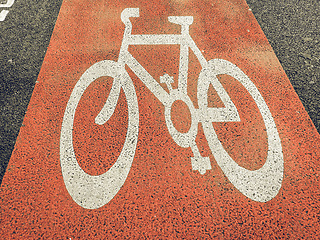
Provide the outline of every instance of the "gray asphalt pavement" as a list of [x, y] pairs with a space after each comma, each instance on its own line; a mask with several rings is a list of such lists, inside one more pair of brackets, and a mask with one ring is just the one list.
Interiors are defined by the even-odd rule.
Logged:
[[[4, 21], [0, 21], [0, 120], [0, 184], [7, 166], [27, 108], [43, 59], [45, 55], [61, 4], [63, 0], [53, 1], [45, 0], [41, 1], [33, 0], [28, 1], [20, 0], [15, 0], [13, 5], [9, 8], [0, 8], [0, 10], [10, 10]], [[5, 0], [0, 0], [0, 4], [8, 2]]]
[[[0, 183], [3, 177], [25, 114], [43, 60], [61, 4], [62, 0], [54, 1], [45, 0], [41, 1], [35, 0], [24, 1], [16, 0], [11, 8], [0, 8], [10, 11], [5, 20], [0, 23], [0, 152]], [[320, 87], [320, 33], [320, 7], [319, 0], [302, 0], [298, 1], [272, 0], [247, 0], [247, 1], [280, 61], [284, 69], [318, 131], [320, 133], [320, 117], [319, 113], [320, 99], [319, 91]], [[7, 0], [0, 0], [0, 4], [5, 4]]]
[[319, 0], [293, 0], [289, 1], [283, 0], [247, 0], [248, 5], [250, 6], [255, 16], [276, 54], [289, 79], [318, 131], [320, 133], [320, 116], [319, 112], [320, 106], [320, 13], [320, 4]]

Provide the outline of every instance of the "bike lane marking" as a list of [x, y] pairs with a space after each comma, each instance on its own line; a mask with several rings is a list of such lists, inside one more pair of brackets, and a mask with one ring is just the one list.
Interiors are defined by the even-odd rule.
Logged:
[[[1, 188], [1, 220], [8, 236], [23, 237], [87, 238], [91, 236], [106, 237], [156, 237], [229, 237], [315, 236], [319, 224], [317, 219], [319, 200], [318, 183], [319, 135], [316, 131], [253, 16], [244, 1], [235, 1], [210, 3], [202, 2], [166, 2], [156, 5], [146, 1], [118, 4], [100, 1], [92, 3], [81, 1], [64, 1], [32, 98]], [[272, 114], [280, 136], [284, 158], [284, 177], [280, 191], [276, 197], [265, 203], [255, 202], [241, 194], [224, 175], [212, 154], [200, 124], [196, 141], [202, 156], [209, 156], [212, 168], [202, 175], [191, 168], [192, 149], [178, 146], [166, 127], [165, 108], [132, 71], [126, 68], [135, 86], [139, 109], [139, 133], [135, 155], [128, 177], [119, 192], [108, 203], [97, 209], [92, 210], [83, 208], [73, 201], [66, 188], [62, 175], [59, 157], [61, 126], [68, 100], [75, 85], [85, 71], [95, 63], [106, 59], [117, 61], [123, 35], [124, 26], [120, 19], [121, 11], [127, 7], [138, 7], [141, 12], [140, 17], [132, 20], [134, 34], [180, 34], [180, 27], [168, 22], [167, 16], [194, 16], [194, 21], [190, 28], [190, 34], [207, 61], [218, 58], [225, 59], [235, 64], [246, 73], [258, 88]], [[122, 89], [114, 114], [107, 123], [100, 126], [94, 124], [95, 118], [103, 106], [112, 83], [111, 78], [102, 78], [93, 82], [85, 92], [75, 114], [73, 130], [73, 144], [79, 165], [90, 175], [98, 175], [107, 171], [119, 156], [126, 138], [128, 122], [128, 106]], [[267, 134], [259, 111], [252, 98], [239, 83], [229, 76], [222, 76], [219, 80], [228, 93], [239, 112], [241, 122], [218, 122], [212, 124], [221, 143], [228, 153], [245, 169], [255, 170], [263, 166], [268, 152]], [[147, 71], [158, 81], [166, 73], [174, 79], [173, 88], [178, 88], [179, 62], [179, 45], [167, 46], [130, 46], [129, 51]], [[197, 109], [197, 81], [201, 68], [195, 56], [189, 53], [188, 94]], [[186, 133], [191, 120], [186, 107], [181, 103], [175, 109], [171, 109], [173, 125]], [[209, 86], [209, 106], [214, 107], [224, 107], [217, 91]], [[161, 86], [169, 92], [164, 82]]]

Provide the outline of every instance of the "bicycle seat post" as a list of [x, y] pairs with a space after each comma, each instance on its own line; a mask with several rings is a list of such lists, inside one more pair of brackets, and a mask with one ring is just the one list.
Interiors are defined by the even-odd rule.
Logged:
[[132, 24], [129, 18], [132, 17], [139, 17], [139, 8], [127, 8], [123, 10], [121, 14], [121, 19], [124, 24], [125, 24], [125, 28], [123, 37], [122, 44], [120, 49], [119, 58], [119, 62], [123, 62], [123, 58], [122, 57], [124, 52], [128, 50], [128, 43], [127, 41], [130, 36], [131, 36], [132, 28]]
[[127, 8], [123, 10], [121, 14], [121, 19], [124, 24], [125, 24], [125, 35], [131, 35], [132, 28], [132, 24], [129, 18], [132, 17], [139, 17], [139, 8]]

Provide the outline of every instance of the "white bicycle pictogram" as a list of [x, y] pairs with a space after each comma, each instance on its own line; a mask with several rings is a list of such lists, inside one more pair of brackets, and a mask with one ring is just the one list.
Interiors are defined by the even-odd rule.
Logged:
[[[168, 17], [169, 22], [181, 25], [181, 34], [137, 35], [131, 34], [132, 26], [129, 17], [139, 17], [139, 8], [127, 8], [122, 11], [121, 19], [125, 26], [124, 34], [120, 51], [118, 61], [105, 60], [94, 64], [85, 71], [73, 89], [64, 114], [61, 130], [60, 145], [60, 159], [63, 178], [67, 189], [73, 200], [83, 208], [94, 209], [102, 207], [114, 198], [123, 185], [131, 168], [137, 144], [139, 127], [139, 112], [136, 92], [132, 81], [125, 69], [126, 64], [164, 106], [165, 121], [169, 132], [176, 143], [183, 148], [190, 147], [193, 153], [191, 164], [193, 170], [197, 170], [202, 174], [211, 169], [210, 158], [201, 156], [195, 140], [198, 132], [198, 123], [202, 124], [205, 136], [211, 151], [217, 163], [231, 183], [243, 194], [252, 200], [260, 202], [266, 202], [274, 198], [281, 188], [283, 176], [283, 158], [281, 142], [273, 117], [264, 99], [257, 88], [247, 75], [231, 62], [221, 59], [206, 60], [189, 33], [189, 27], [193, 21], [193, 16], [172, 16]], [[76, 110], [83, 93], [92, 82], [103, 76], [113, 77], [113, 83], [107, 100], [102, 109], [95, 119], [95, 123], [102, 125], [113, 115], [122, 88], [126, 97], [128, 109], [128, 128], [123, 148], [117, 160], [110, 169], [101, 175], [95, 176], [86, 173], [77, 162], [73, 146], [73, 124]], [[238, 110], [217, 77], [222, 74], [229, 75], [240, 82], [253, 98], [261, 114], [267, 133], [268, 153], [264, 165], [258, 170], [248, 170], [238, 165], [228, 154], [219, 140], [211, 122], [235, 122], [240, 121]], [[171, 85], [173, 78], [166, 74], [160, 77], [160, 82], [166, 83], [169, 93], [154, 79], [128, 51], [129, 45], [180, 45], [178, 88], [174, 90]], [[198, 108], [196, 108], [187, 93], [187, 79], [189, 55], [189, 47], [199, 61], [202, 68], [197, 85]], [[179, 100], [183, 101], [188, 107], [191, 114], [191, 125], [187, 133], [179, 132], [174, 126], [171, 119], [171, 108], [174, 102]], [[211, 83], [224, 104], [222, 108], [208, 107], [208, 90]]]

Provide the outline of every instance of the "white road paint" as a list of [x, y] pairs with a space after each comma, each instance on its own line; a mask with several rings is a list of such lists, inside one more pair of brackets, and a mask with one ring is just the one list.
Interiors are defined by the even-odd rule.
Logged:
[[[267, 202], [276, 196], [281, 187], [283, 178], [283, 158], [281, 142], [274, 120], [267, 105], [259, 91], [247, 75], [240, 70], [237, 66], [225, 60], [219, 59], [215, 59], [208, 62], [208, 67], [203, 69], [200, 74], [198, 84], [198, 101], [206, 120], [202, 122], [204, 132], [210, 148], [218, 164], [233, 185], [246, 196], [253, 200], [260, 202]], [[216, 76], [222, 74], [226, 74], [231, 76], [240, 82], [250, 94], [254, 100], [262, 116], [266, 128], [268, 141], [268, 152], [266, 162], [260, 169], [252, 171], [239, 166], [230, 156], [225, 150], [218, 137], [211, 123], [216, 117], [221, 118], [218, 114], [208, 107], [207, 94], [210, 83], [214, 86], [217, 80]]]
[[[9, 8], [13, 5], [15, 0], [7, 0], [7, 2], [2, 4], [0, 4], [0, 8]], [[9, 10], [2, 10], [0, 13], [0, 21], [4, 21], [6, 17], [9, 12]]]
[[[92, 66], [85, 72], [77, 83], [73, 90], [67, 105], [64, 116], [61, 130], [60, 145], [60, 160], [63, 177], [67, 190], [75, 202], [84, 208], [91, 209], [96, 209], [108, 203], [118, 192], [124, 183], [131, 167], [135, 152], [137, 142], [139, 119], [137, 99], [133, 84], [127, 72], [120, 70], [118, 63], [106, 60], [97, 63]], [[128, 129], [123, 149], [114, 165], [106, 172], [98, 176], [92, 176], [86, 173], [79, 165], [76, 159], [73, 146], [73, 140], [72, 136], [75, 113], [78, 104], [84, 92], [89, 85], [98, 78], [104, 76], [114, 77], [114, 84], [120, 83], [124, 91], [127, 100], [128, 108]], [[108, 99], [107, 102], [112, 104], [105, 106], [107, 113], [113, 112], [116, 104], [113, 104], [114, 96], [111, 96], [112, 100]]]
[[[195, 141], [198, 130], [198, 123], [202, 123], [205, 135], [211, 150], [216, 161], [230, 181], [239, 191], [252, 200], [265, 203], [275, 197], [281, 187], [283, 176], [283, 158], [281, 142], [272, 116], [268, 107], [259, 91], [246, 74], [241, 71], [237, 66], [225, 60], [215, 59], [207, 62], [199, 49], [189, 34], [189, 26], [193, 21], [193, 16], [179, 16], [169, 17], [170, 22], [181, 25], [181, 34], [173, 35], [131, 35], [132, 26], [129, 17], [139, 17], [139, 8], [130, 8], [124, 10], [121, 15], [121, 19], [125, 25], [124, 35], [120, 51], [118, 63], [106, 60], [97, 63], [90, 67], [82, 76], [74, 88], [67, 105], [62, 123], [60, 145], [60, 157], [62, 173], [67, 190], [75, 202], [84, 208], [93, 209], [101, 207], [110, 201], [122, 187], [128, 175], [135, 153], [138, 136], [139, 114], [136, 94], [133, 83], [125, 69], [126, 64], [132, 70], [165, 107], [164, 115], [169, 134], [179, 146], [186, 148], [190, 147], [194, 155], [191, 159], [191, 168], [203, 174], [212, 168], [209, 157], [202, 157]], [[73, 124], [76, 108], [86, 88], [94, 81], [101, 76], [108, 76], [113, 77], [113, 85], [107, 101], [95, 120], [97, 124], [105, 124], [112, 115], [117, 104], [121, 88], [123, 88], [128, 104], [128, 127], [126, 139], [120, 155], [115, 164], [105, 173], [98, 176], [92, 176], [84, 172], [77, 162], [73, 148], [72, 135]], [[267, 130], [268, 144], [268, 154], [265, 164], [258, 170], [250, 171], [240, 166], [228, 155], [213, 128], [212, 122], [222, 122], [241, 121], [237, 109], [217, 77], [220, 73], [230, 75], [241, 83], [254, 99], [261, 114]], [[159, 80], [167, 85], [169, 95], [160, 85], [141, 65], [128, 51], [129, 45], [154, 45], [157, 44], [180, 44], [180, 56], [178, 84], [178, 89], [173, 89], [171, 85], [173, 78], [166, 73]], [[195, 108], [193, 103], [187, 93], [187, 81], [189, 48], [194, 52], [202, 67], [198, 82], [198, 101], [199, 109]], [[191, 126], [187, 133], [181, 133], [174, 127], [171, 117], [171, 108], [173, 103], [178, 100], [183, 101], [188, 107], [191, 114]], [[208, 90], [211, 83], [224, 104], [224, 108], [209, 108], [207, 98]]]

